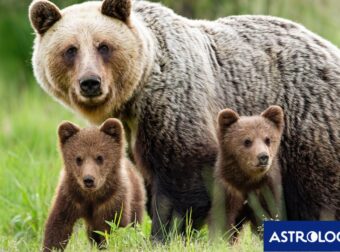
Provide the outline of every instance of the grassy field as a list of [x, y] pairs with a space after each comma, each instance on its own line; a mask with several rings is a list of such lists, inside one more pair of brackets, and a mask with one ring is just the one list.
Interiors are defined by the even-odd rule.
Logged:
[[[76, 116], [49, 97], [36, 85], [31, 85], [27, 88], [18, 88], [14, 86], [6, 85], [5, 81], [0, 81], [0, 99], [1, 103], [0, 116], [0, 239], [0, 251], [38, 251], [41, 245], [44, 225], [50, 204], [58, 179], [59, 172], [61, 168], [61, 160], [57, 148], [57, 140], [56, 129], [58, 124], [63, 120], [70, 120], [82, 126], [86, 126], [86, 122]], [[225, 251], [227, 247], [226, 243], [221, 239], [214, 243], [209, 242], [207, 227], [199, 232], [191, 234], [185, 237], [180, 237], [174, 234], [171, 243], [164, 245], [156, 245], [151, 243], [149, 239], [151, 224], [150, 218], [146, 218], [140, 227], [135, 228], [113, 229], [112, 235], [108, 238], [110, 251]], [[258, 238], [252, 235], [249, 229], [245, 229], [239, 242], [232, 247], [228, 247], [230, 251], [262, 251], [262, 243]], [[85, 230], [81, 221], [75, 227], [72, 239], [66, 251], [91, 251], [91, 247], [85, 235]]]

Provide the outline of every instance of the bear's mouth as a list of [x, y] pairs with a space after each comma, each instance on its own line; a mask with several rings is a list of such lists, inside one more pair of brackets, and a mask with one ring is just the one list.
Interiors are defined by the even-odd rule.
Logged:
[[95, 186], [90, 187], [84, 186], [83, 185], [83, 190], [89, 192], [93, 192], [97, 190], [97, 187]]
[[80, 99], [78, 95], [77, 95], [75, 91], [72, 91], [71, 93], [71, 97], [74, 103], [78, 106], [86, 110], [94, 110], [98, 109], [102, 106], [108, 103], [111, 98], [112, 94], [112, 92], [110, 88], [107, 94], [100, 93], [102, 94], [100, 96], [86, 97], [82, 96]]
[[270, 169], [269, 164], [264, 165], [262, 164], [257, 164], [255, 167], [254, 171], [258, 173], [266, 173], [269, 169], [269, 167]]
[[81, 89], [80, 94], [84, 97], [89, 99], [94, 98], [95, 98], [99, 97], [103, 94], [101, 90], [99, 90], [95, 92], [88, 94], [89, 93], [84, 93]]

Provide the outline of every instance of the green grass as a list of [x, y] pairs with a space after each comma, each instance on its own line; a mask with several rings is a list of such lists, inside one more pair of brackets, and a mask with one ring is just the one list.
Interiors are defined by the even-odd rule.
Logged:
[[[41, 245], [45, 222], [61, 168], [61, 160], [57, 148], [57, 140], [56, 129], [61, 120], [70, 120], [82, 126], [86, 126], [86, 122], [66, 109], [49, 97], [36, 85], [19, 89], [0, 81], [0, 208], [0, 251], [38, 251]], [[174, 234], [170, 242], [165, 245], [153, 244], [149, 239], [151, 224], [150, 218], [146, 217], [144, 222], [136, 228], [131, 227], [118, 229], [113, 227], [112, 234], [108, 237], [109, 251], [225, 251], [227, 247], [232, 251], [262, 251], [262, 242], [247, 228], [242, 232], [240, 241], [235, 245], [231, 247], [220, 238], [215, 243], [209, 242], [207, 228], [184, 237]], [[86, 237], [83, 223], [81, 220], [75, 227], [72, 238], [66, 251], [90, 251], [96, 249], [92, 248]]]

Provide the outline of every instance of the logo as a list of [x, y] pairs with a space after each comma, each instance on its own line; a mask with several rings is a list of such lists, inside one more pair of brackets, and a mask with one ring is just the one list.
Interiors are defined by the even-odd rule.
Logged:
[[264, 251], [340, 251], [340, 221], [264, 221]]

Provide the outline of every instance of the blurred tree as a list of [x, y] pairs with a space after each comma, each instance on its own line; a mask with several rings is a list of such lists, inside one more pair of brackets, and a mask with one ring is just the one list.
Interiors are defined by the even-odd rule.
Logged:
[[[173, 9], [177, 13], [190, 18], [211, 19], [230, 15], [247, 14], [261, 14], [278, 16], [290, 19], [303, 24], [308, 28], [336, 44], [340, 46], [340, 15], [337, 14], [340, 9], [340, 1], [336, 0], [176, 0], [160, 0], [161, 3]], [[0, 0], [0, 81], [10, 81], [12, 85], [24, 86], [28, 83], [32, 83], [32, 73], [30, 60], [32, 49], [32, 43], [34, 36], [27, 17], [28, 9], [31, 0]], [[61, 8], [76, 3], [83, 2], [82, 0], [51, 0]]]

